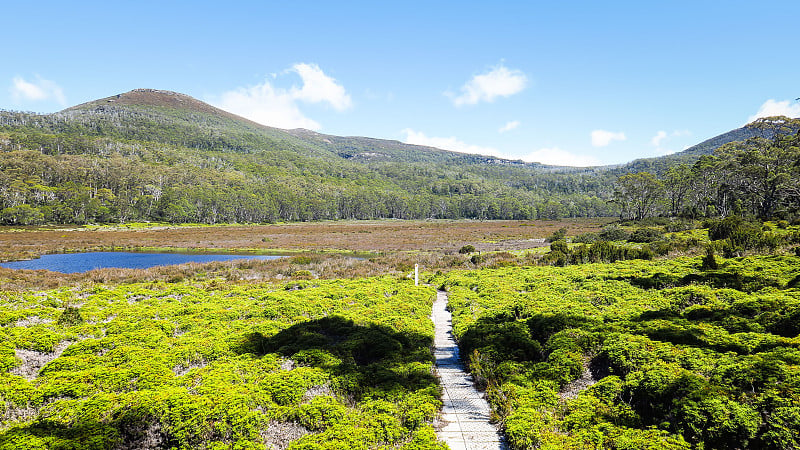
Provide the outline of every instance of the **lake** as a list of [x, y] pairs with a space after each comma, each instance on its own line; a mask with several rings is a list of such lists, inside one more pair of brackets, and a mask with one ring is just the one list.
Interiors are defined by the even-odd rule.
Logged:
[[39, 270], [44, 269], [56, 272], [67, 273], [77, 273], [102, 268], [134, 268], [138, 269], [195, 262], [200, 263], [241, 259], [256, 259], [267, 260], [279, 258], [282, 256], [270, 255], [189, 253], [150, 253], [128, 252], [88, 252], [84, 253], [50, 254], [44, 255], [38, 259], [0, 263], [0, 267], [15, 269]]

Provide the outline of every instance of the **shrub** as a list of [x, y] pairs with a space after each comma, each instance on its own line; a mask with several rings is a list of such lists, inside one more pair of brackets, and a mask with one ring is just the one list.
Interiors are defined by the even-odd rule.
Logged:
[[663, 238], [663, 233], [655, 229], [651, 228], [638, 228], [629, 235], [628, 240], [629, 242], [642, 243], [648, 243], [656, 241]]
[[709, 238], [713, 240], [731, 239], [732, 244], [737, 245], [751, 241], [754, 236], [760, 236], [762, 232], [761, 227], [756, 223], [747, 221], [738, 216], [729, 216], [721, 220], [710, 220], [703, 224], [708, 228]]
[[627, 232], [618, 225], [611, 224], [603, 228], [603, 229], [599, 234], [600, 239], [606, 241], [610, 241], [627, 240], [629, 236]]
[[564, 240], [559, 240], [552, 242], [550, 246], [551, 252], [561, 252], [565, 254], [569, 254], [569, 248], [567, 242]]
[[667, 226], [674, 222], [670, 218], [666, 217], [648, 217], [639, 221], [639, 225], [646, 226]]
[[676, 220], [670, 222], [664, 226], [666, 232], [678, 232], [690, 230], [694, 229], [695, 225], [694, 221], [690, 220]]
[[703, 257], [701, 266], [702, 270], [714, 270], [718, 269], [718, 265], [715, 257], [714, 250], [713, 246], [709, 245], [706, 248], [706, 255]]
[[584, 233], [580, 235], [573, 237], [572, 240], [573, 243], [583, 243], [590, 244], [595, 242], [600, 239], [598, 233], [588, 232], [589, 233]]
[[469, 254], [475, 252], [476, 250], [474, 246], [470, 244], [462, 246], [459, 250], [459, 254]]
[[78, 325], [84, 322], [84, 320], [78, 308], [67, 306], [58, 318], [57, 323], [62, 326], [71, 326]]
[[313, 275], [311, 271], [307, 270], [299, 270], [292, 273], [292, 277], [298, 279], [305, 279], [303, 280], [313, 279]]
[[553, 234], [546, 238], [547, 243], [548, 242], [553, 242], [564, 239], [566, 235], [567, 231], [566, 228], [560, 228], [560, 229], [554, 232]]

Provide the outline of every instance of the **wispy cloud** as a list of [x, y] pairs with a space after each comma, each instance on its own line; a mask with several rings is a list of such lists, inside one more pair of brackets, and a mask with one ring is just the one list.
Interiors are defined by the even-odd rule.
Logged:
[[604, 130], [595, 130], [591, 132], [591, 140], [592, 146], [597, 147], [604, 147], [609, 145], [613, 141], [623, 141], [627, 139], [623, 132], [612, 132]]
[[794, 103], [788, 100], [782, 101], [777, 101], [773, 99], [770, 99], [763, 103], [756, 114], [749, 117], [747, 121], [749, 123], [757, 119], [762, 118], [776, 116], [785, 116], [791, 118], [800, 118], [800, 103], [794, 102]]
[[677, 137], [682, 137], [692, 135], [688, 130], [676, 130], [669, 133], [663, 130], [659, 130], [651, 139], [652, 146], [656, 147], [655, 153], [661, 156], [671, 154], [677, 152], [678, 150], [663, 147], [663, 145], [671, 139]]
[[315, 64], [299, 63], [283, 73], [295, 73], [300, 77], [302, 84], [288, 88], [275, 87], [269, 79], [255, 86], [241, 87], [231, 91], [224, 92], [217, 101], [211, 100], [212, 103], [221, 108], [265, 125], [288, 129], [295, 128], [302, 128], [317, 130], [321, 128], [320, 124], [304, 115], [298, 104], [302, 102], [326, 104], [338, 111], [344, 111], [352, 106], [352, 99], [341, 84], [327, 75]]
[[492, 102], [499, 97], [508, 97], [522, 91], [527, 86], [527, 78], [524, 73], [518, 70], [509, 69], [501, 64], [485, 73], [475, 76], [464, 84], [461, 89], [461, 93], [457, 95], [450, 93], [445, 93], [452, 98], [454, 105], [459, 106], [476, 104], [480, 102]]
[[595, 157], [590, 155], [582, 155], [569, 152], [556, 147], [550, 148], [542, 148], [533, 152], [522, 158], [526, 162], [538, 162], [544, 164], [563, 166], [582, 167], [601, 165], [601, 161]]
[[657, 133], [651, 140], [652, 145], [658, 147], [659, 147], [662, 142], [665, 138], [666, 139], [668, 135], [666, 131], [661, 130], [657, 132]]
[[44, 79], [36, 74], [34, 81], [29, 81], [19, 76], [13, 78], [10, 93], [14, 101], [44, 101], [53, 100], [62, 106], [66, 106], [66, 99], [62, 89], [59, 85], [52, 81]]
[[520, 124], [520, 121], [514, 120], [515, 121], [510, 121], [498, 129], [499, 134], [500, 133], [504, 133], [512, 130], [517, 128]]
[[463, 153], [496, 156], [500, 156], [500, 152], [497, 149], [468, 144], [454, 137], [430, 137], [421, 132], [407, 128], [401, 131], [406, 135], [404, 142], [410, 144], [433, 147]]

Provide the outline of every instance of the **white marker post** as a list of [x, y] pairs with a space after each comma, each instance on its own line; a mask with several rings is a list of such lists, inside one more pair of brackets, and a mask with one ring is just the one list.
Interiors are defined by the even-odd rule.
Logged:
[[419, 279], [418, 274], [418, 264], [415, 264], [414, 276], [415, 286], [418, 286]]

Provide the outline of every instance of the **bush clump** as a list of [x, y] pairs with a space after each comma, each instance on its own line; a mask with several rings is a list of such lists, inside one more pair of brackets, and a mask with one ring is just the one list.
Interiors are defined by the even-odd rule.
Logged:
[[613, 224], [605, 227], [603, 229], [599, 234], [600, 240], [607, 241], [623, 241], [628, 239], [629, 235], [623, 228], [618, 225]]
[[84, 320], [80, 312], [79, 308], [67, 306], [62, 312], [57, 321], [57, 324], [63, 326], [67, 327], [82, 324]]
[[560, 228], [560, 229], [554, 232], [553, 234], [546, 238], [546, 242], [553, 242], [564, 239], [568, 230], [565, 228]]
[[630, 242], [639, 243], [649, 243], [661, 240], [664, 236], [662, 232], [656, 229], [652, 228], [637, 228], [630, 234], [627, 240]]
[[474, 246], [470, 244], [468, 244], [463, 246], [459, 249], [459, 253], [462, 254], [467, 254], [474, 253], [476, 250]]

